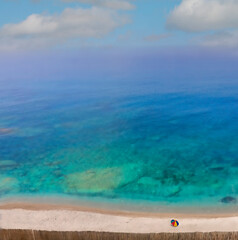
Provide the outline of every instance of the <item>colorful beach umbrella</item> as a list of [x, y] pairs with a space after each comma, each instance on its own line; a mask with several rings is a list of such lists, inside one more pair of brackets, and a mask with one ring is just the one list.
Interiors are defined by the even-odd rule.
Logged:
[[179, 226], [179, 222], [177, 220], [173, 219], [171, 220], [171, 224], [174, 228], [175, 227]]

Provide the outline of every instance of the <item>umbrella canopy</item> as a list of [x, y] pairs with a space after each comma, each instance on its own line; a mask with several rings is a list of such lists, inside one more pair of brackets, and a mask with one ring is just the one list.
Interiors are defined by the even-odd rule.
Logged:
[[173, 219], [171, 221], [171, 225], [175, 227], [179, 226], [179, 222], [177, 220]]

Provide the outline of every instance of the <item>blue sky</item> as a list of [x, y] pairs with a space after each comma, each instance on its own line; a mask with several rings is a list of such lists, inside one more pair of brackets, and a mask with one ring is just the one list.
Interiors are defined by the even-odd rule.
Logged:
[[225, 48], [237, 48], [238, 44], [238, 0], [3, 0], [0, 4], [0, 51], [9, 51], [45, 49], [73, 49], [93, 47], [102, 47], [106, 46], [121, 47], [165, 47], [198, 46]]

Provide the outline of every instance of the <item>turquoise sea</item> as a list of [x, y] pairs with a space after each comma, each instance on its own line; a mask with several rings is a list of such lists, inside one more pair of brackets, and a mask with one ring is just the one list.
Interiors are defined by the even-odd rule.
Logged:
[[[73, 198], [76, 202], [87, 199], [95, 206], [101, 202], [119, 203], [122, 207], [128, 203], [148, 206], [187, 207], [185, 206], [207, 207], [212, 206], [218, 209], [232, 208], [237, 210], [238, 184], [238, 85], [235, 78], [228, 85], [226, 81], [215, 82], [197, 81], [197, 84], [181, 81], [174, 75], [175, 80], [165, 81], [159, 74], [146, 78], [145, 74], [133, 80], [133, 72], [132, 75], [97, 80], [95, 77], [87, 81], [81, 79], [53, 81], [25, 81], [10, 83], [6, 81], [0, 84], [0, 199], [23, 197], [55, 196], [62, 199]], [[196, 74], [188, 76], [199, 80]], [[213, 79], [219, 77], [212, 74]]]

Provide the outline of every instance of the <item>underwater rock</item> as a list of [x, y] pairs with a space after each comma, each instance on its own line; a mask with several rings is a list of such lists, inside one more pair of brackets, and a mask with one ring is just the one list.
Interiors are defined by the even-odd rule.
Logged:
[[60, 170], [57, 170], [53, 171], [53, 174], [57, 177], [63, 177], [63, 175], [61, 171]]
[[0, 160], [0, 170], [7, 170], [16, 168], [18, 165], [15, 161], [9, 160]]
[[170, 190], [170, 194], [169, 192], [168, 197], [177, 197], [181, 191], [183, 189], [179, 186], [175, 186], [172, 188], [171, 186], [169, 190]]
[[4, 175], [0, 175], [0, 193], [5, 193], [13, 191], [14, 192], [18, 191], [19, 187], [19, 183], [17, 179], [9, 176]]
[[236, 203], [237, 202], [236, 198], [229, 196], [222, 198], [221, 201], [223, 203]]
[[44, 131], [44, 130], [40, 128], [28, 127], [26, 128], [0, 128], [0, 136], [8, 135], [10, 134], [16, 137], [31, 137], [39, 135], [43, 133]]
[[145, 177], [140, 178], [137, 183], [140, 184], [144, 185], [151, 186], [157, 185], [157, 180], [150, 177], [149, 177], [143, 176]]
[[222, 171], [226, 168], [222, 167], [214, 167], [210, 168], [212, 171]]
[[119, 186], [119, 185], [122, 180], [122, 176], [121, 178], [122, 173], [120, 168], [114, 167], [110, 168], [100, 169], [91, 169], [84, 172], [78, 172], [67, 175], [66, 180], [67, 187], [74, 192], [101, 192], [107, 190], [113, 189]]
[[51, 166], [55, 167], [53, 166], [58, 166], [63, 163], [62, 162], [62, 161], [59, 160], [59, 161], [48, 162], [44, 163], [44, 165], [52, 167]]
[[2, 135], [6, 135], [11, 134], [14, 130], [11, 128], [0, 128], [0, 137]]
[[110, 191], [115, 189], [132, 181], [138, 178], [138, 173], [130, 166], [124, 165], [126, 166], [119, 167], [97, 168], [87, 170], [83, 172], [77, 172], [66, 175], [65, 180], [65, 191], [72, 193], [98, 193], [106, 191]]

